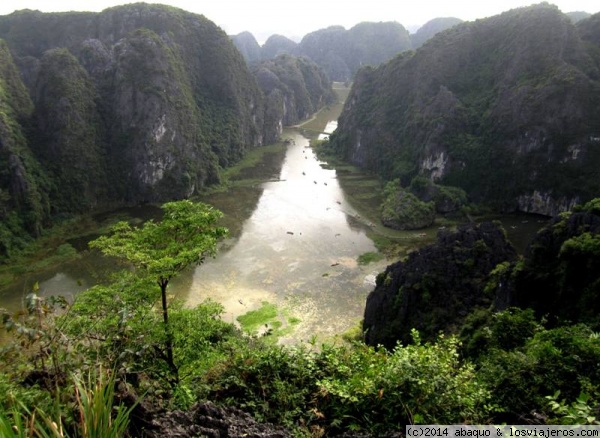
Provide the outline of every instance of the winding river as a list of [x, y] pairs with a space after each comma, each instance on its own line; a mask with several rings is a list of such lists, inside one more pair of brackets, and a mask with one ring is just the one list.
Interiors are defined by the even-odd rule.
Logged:
[[[245, 171], [259, 173], [263, 179], [271, 171], [271, 181], [249, 187], [244, 185], [201, 198], [224, 212], [231, 236], [221, 247], [216, 258], [207, 260], [203, 265], [188, 270], [172, 282], [169, 292], [193, 306], [209, 298], [224, 305], [223, 319], [234, 323], [237, 317], [268, 302], [277, 306], [282, 324], [292, 319], [295, 326], [279, 339], [281, 343], [292, 343], [308, 339], [316, 334], [321, 339], [329, 338], [354, 326], [362, 316], [366, 296], [373, 287], [375, 276], [384, 264], [358, 265], [357, 256], [376, 250], [356, 212], [348, 202], [333, 170], [325, 168], [309, 147], [309, 140], [295, 127], [283, 132], [287, 145], [285, 151]], [[97, 272], [111, 268], [96, 254], [85, 251], [79, 259], [65, 264], [58, 269], [36, 274], [42, 295], [61, 294], [71, 298], [80, 291], [97, 282]], [[4, 292], [0, 298], [5, 307], [16, 307], [24, 294], [28, 293], [33, 276], [29, 276], [29, 283], [24, 282]], [[130, 215], [146, 216], [153, 212], [131, 210]]]
[[[185, 271], [170, 284], [170, 293], [192, 306], [209, 298], [224, 305], [223, 319], [235, 323], [238, 316], [259, 308], [266, 302], [276, 305], [279, 323], [286, 329], [279, 332], [279, 342], [286, 344], [317, 338], [323, 342], [355, 326], [362, 318], [366, 297], [373, 288], [377, 272], [382, 272], [388, 262], [384, 260], [364, 266], [357, 263], [358, 255], [376, 251], [374, 244], [367, 236], [367, 224], [350, 204], [337, 178], [336, 172], [319, 161], [309, 146], [309, 140], [300, 128], [289, 128], [281, 135], [287, 145], [285, 150], [266, 154], [257, 165], [242, 170], [239, 180], [269, 182], [233, 185], [229, 190], [203, 196], [200, 200], [211, 204], [225, 213], [224, 224], [230, 229], [231, 237], [221, 245], [216, 258], [207, 260], [203, 265]], [[0, 292], [0, 306], [16, 310], [34, 283], [38, 281], [41, 295], [63, 295], [71, 299], [79, 292], [102, 280], [103, 274], [114, 269], [111, 263], [94, 252], [86, 251], [87, 238], [68, 242], [80, 252], [80, 257], [56, 268], [39, 271], [25, 276], [16, 284]], [[513, 242], [523, 242], [542, 225], [517, 218], [503, 218], [503, 222], [508, 232], [514, 236]], [[334, 129], [341, 106], [320, 113], [321, 120], [316, 120], [316, 131], [327, 133]], [[142, 219], [157, 217], [161, 210], [148, 206], [114, 213]], [[437, 231], [436, 226], [420, 235], [433, 239]], [[416, 234], [408, 232], [403, 238]]]
[[[264, 301], [276, 304], [287, 315], [299, 321], [290, 335], [279, 340], [284, 343], [305, 339], [316, 333], [328, 337], [344, 331], [353, 326], [362, 316], [366, 296], [373, 286], [375, 273], [382, 267], [371, 265], [364, 267], [358, 265], [357, 257], [365, 252], [376, 251], [373, 243], [366, 235], [366, 229], [357, 218], [358, 214], [347, 201], [336, 177], [336, 172], [322, 167], [309, 145], [309, 140], [295, 128], [283, 132], [288, 145], [278, 178], [259, 187], [261, 193], [255, 208], [243, 224], [240, 234], [222, 248], [215, 259], [207, 261], [190, 275], [184, 275], [175, 284], [179, 294], [191, 305], [209, 298], [225, 305], [225, 320], [234, 321], [237, 316], [259, 307]], [[227, 216], [229, 207], [214, 197], [208, 201], [221, 207]], [[241, 195], [232, 190], [222, 196], [235, 199]]]

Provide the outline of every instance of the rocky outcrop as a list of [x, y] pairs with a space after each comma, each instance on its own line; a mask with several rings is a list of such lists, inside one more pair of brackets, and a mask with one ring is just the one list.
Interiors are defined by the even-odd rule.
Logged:
[[580, 203], [579, 197], [571, 198], [562, 197], [558, 198], [553, 197], [551, 193], [542, 193], [536, 190], [530, 195], [520, 195], [517, 200], [519, 212], [534, 213], [549, 216], [555, 216], [562, 212], [572, 210], [574, 206]]
[[266, 41], [261, 48], [261, 56], [262, 60], [267, 60], [276, 58], [280, 55], [285, 54], [294, 55], [296, 52], [298, 44], [294, 41], [284, 36], [275, 34], [270, 36]]
[[419, 49], [423, 44], [437, 34], [443, 31], [463, 22], [461, 19], [453, 17], [439, 17], [431, 20], [426, 23], [410, 36], [413, 50]]
[[53, 182], [52, 189], [49, 195], [53, 200], [53, 213], [59, 213], [88, 211], [97, 206], [97, 202], [103, 198], [108, 186], [106, 171], [105, 146], [101, 137], [101, 119], [96, 102], [98, 97], [93, 82], [87, 72], [72, 54], [67, 49], [49, 49], [42, 57], [33, 96], [35, 107], [33, 114], [34, 136], [31, 147]]
[[216, 438], [223, 437], [239, 438], [243, 437], [254, 438], [283, 438], [292, 437], [291, 433], [284, 429], [270, 424], [258, 423], [248, 414], [238, 409], [229, 407], [220, 407], [208, 402], [194, 405], [188, 412], [178, 411], [165, 412], [160, 414], [146, 412], [134, 411], [133, 416], [134, 420], [142, 420], [140, 412], [146, 417], [145, 426], [136, 432], [147, 438], [173, 438], [212, 437]]
[[574, 11], [572, 12], [567, 12], [566, 15], [575, 23], [588, 18], [591, 17], [592, 14], [589, 13], [584, 11]]
[[11, 221], [11, 230], [0, 234], [12, 235], [20, 229], [38, 230], [51, 214], [69, 214], [109, 206], [184, 198], [219, 179], [219, 168], [228, 166], [240, 159], [248, 149], [264, 143], [264, 138], [276, 139], [277, 131], [264, 125], [265, 98], [243, 58], [225, 33], [205, 17], [166, 6], [139, 3], [107, 9], [100, 13], [44, 13], [26, 10], [0, 17], [0, 76], [2, 116], [0, 165], [9, 171], [0, 173], [0, 212], [14, 212], [19, 219]]
[[[53, 155], [51, 151], [64, 151], [67, 145], [85, 138], [88, 164], [76, 168], [96, 183], [93, 191], [84, 184], [83, 208], [105, 203], [155, 201], [185, 197], [218, 179], [218, 166], [226, 166], [240, 158], [246, 149], [263, 143], [263, 97], [244, 60], [224, 32], [206, 18], [171, 7], [139, 3], [105, 10], [101, 13], [44, 14], [32, 11], [20, 11], [0, 18], [0, 37], [5, 39], [25, 77], [36, 107], [38, 132], [52, 148], [44, 148], [44, 163], [59, 162], [60, 155]], [[83, 85], [77, 90], [52, 82], [39, 65], [61, 50], [75, 84]], [[83, 122], [76, 125], [91, 131], [62, 135], [47, 134], [45, 123], [57, 123], [55, 131], [64, 131], [66, 120]], [[102, 155], [107, 163], [106, 173], [112, 175], [110, 184], [103, 183], [99, 165], [90, 172], [89, 160], [96, 161], [92, 155]], [[72, 205], [71, 201], [59, 199], [65, 192], [58, 186], [54, 204]], [[61, 120], [48, 122], [47, 111], [57, 110]], [[67, 112], [55, 105], [71, 102]]]
[[386, 196], [381, 208], [381, 222], [387, 227], [399, 230], [412, 230], [424, 228], [431, 226], [435, 219], [435, 214], [436, 210], [433, 202], [423, 202], [411, 193], [399, 187], [392, 182], [386, 188]]
[[234, 44], [243, 56], [245, 60], [249, 63], [260, 61], [262, 57], [261, 52], [261, 47], [258, 43], [255, 37], [249, 32], [243, 32], [236, 35], [230, 36]]
[[409, 187], [410, 192], [419, 198], [422, 202], [429, 202], [433, 201], [435, 205], [435, 211], [440, 214], [445, 214], [455, 212], [467, 203], [467, 198], [466, 194], [463, 190], [456, 187], [438, 185], [432, 182], [429, 178], [422, 176], [418, 176], [413, 179]]
[[494, 282], [497, 287], [495, 293], [503, 303], [508, 302], [523, 307], [533, 308], [539, 316], [566, 321], [600, 324], [600, 304], [600, 199], [595, 199], [587, 204], [554, 218], [547, 226], [538, 233], [527, 248], [523, 262], [513, 264], [505, 269], [501, 279]]
[[335, 100], [335, 96], [331, 87], [331, 82], [320, 67], [308, 58], [288, 55], [281, 55], [274, 59], [262, 62], [253, 69], [259, 85], [267, 98], [265, 118], [265, 140], [270, 143], [273, 139], [269, 133], [280, 135], [283, 126], [294, 125]]
[[308, 33], [299, 44], [283, 35], [271, 35], [261, 48], [252, 34], [245, 32], [231, 37], [234, 43], [249, 63], [255, 63], [258, 59], [269, 60], [283, 54], [308, 57], [318, 64], [333, 81], [349, 81], [362, 66], [376, 66], [392, 58], [401, 52], [419, 47], [436, 34], [461, 22], [461, 20], [454, 18], [437, 18], [427, 23], [413, 35], [409, 35], [403, 26], [395, 22], [362, 22], [348, 30], [341, 26], [333, 26]]
[[338, 81], [345, 81], [351, 79], [360, 67], [368, 65], [378, 65], [390, 59], [399, 53], [411, 48], [409, 33], [402, 25], [396, 22], [382, 22], [376, 23], [362, 22], [348, 30], [341, 26], [333, 26], [310, 33], [304, 36], [297, 48], [297, 53], [309, 57], [324, 69], [331, 80]]
[[600, 323], [600, 220], [600, 197], [556, 217], [534, 236], [523, 257], [517, 259], [515, 251], [506, 238], [503, 230], [491, 223], [474, 224], [461, 226], [456, 233], [441, 232], [436, 243], [410, 254], [408, 259], [391, 265], [377, 277], [376, 287], [367, 298], [363, 324], [366, 342], [371, 345], [381, 344], [391, 349], [399, 341], [405, 343], [410, 342], [410, 330], [415, 327], [427, 339], [432, 339], [440, 331], [453, 333], [461, 329], [466, 317], [478, 308], [504, 310], [513, 306], [532, 309], [550, 325], [581, 322], [597, 328]]
[[[600, 150], [596, 139], [600, 138], [600, 116], [596, 108], [600, 105], [600, 20], [597, 15], [575, 24], [554, 6], [541, 4], [510, 11], [494, 17], [457, 25], [437, 35], [415, 52], [401, 54], [383, 66], [359, 71], [330, 144], [332, 150], [352, 162], [389, 179], [400, 178], [403, 187], [408, 185], [414, 176], [420, 174], [442, 184], [460, 187], [476, 202], [486, 202], [498, 210], [513, 211], [522, 206], [531, 212], [546, 214], [568, 208], [574, 200], [587, 201], [600, 192], [600, 179], [596, 170], [600, 165]], [[536, 192], [548, 201], [531, 203], [529, 198]]]
[[410, 254], [407, 260], [388, 266], [384, 273], [378, 274], [376, 287], [368, 296], [365, 309], [363, 327], [368, 345], [383, 345], [391, 349], [398, 341], [408, 344], [411, 340], [410, 331], [414, 328], [418, 329], [424, 339], [433, 339], [440, 331], [451, 332], [460, 326], [462, 319], [478, 306], [490, 306], [495, 297], [484, 292], [489, 273], [500, 263], [516, 260], [516, 252], [506, 238], [502, 229], [492, 223], [487, 222], [479, 225], [463, 225], [455, 232], [440, 232], [436, 243], [423, 248]]
[[40, 234], [44, 223], [49, 214], [49, 182], [46, 174], [29, 148], [25, 137], [27, 124], [33, 111], [33, 104], [23, 83], [8, 47], [4, 41], [0, 40], [0, 259], [9, 256], [23, 245], [26, 233], [36, 236]]

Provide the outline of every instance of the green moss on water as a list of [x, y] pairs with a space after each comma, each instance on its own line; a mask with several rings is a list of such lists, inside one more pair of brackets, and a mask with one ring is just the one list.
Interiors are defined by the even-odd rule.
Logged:
[[244, 331], [253, 334], [257, 332], [260, 327], [274, 322], [278, 315], [278, 311], [276, 306], [268, 302], [264, 301], [259, 309], [253, 310], [237, 317], [237, 320]]
[[358, 256], [358, 261], [359, 265], [365, 265], [385, 259], [385, 255], [381, 253], [377, 252], [367, 252]]
[[296, 327], [301, 321], [298, 317], [290, 316], [290, 309], [280, 309], [274, 304], [263, 301], [261, 307], [255, 310], [250, 311], [237, 317], [237, 319], [243, 331], [250, 335], [256, 336], [257, 335], [263, 336], [268, 343], [275, 344], [280, 337], [287, 336], [293, 333]]

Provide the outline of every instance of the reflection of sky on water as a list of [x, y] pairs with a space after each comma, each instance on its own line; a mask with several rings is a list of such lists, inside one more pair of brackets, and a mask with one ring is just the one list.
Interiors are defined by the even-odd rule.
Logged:
[[[334, 170], [323, 169], [308, 145], [308, 140], [293, 129], [285, 134], [294, 141], [288, 148], [278, 181], [269, 182], [255, 188], [241, 187], [209, 197], [206, 201], [225, 212], [225, 225], [236, 231], [220, 250], [216, 258], [207, 260], [202, 266], [184, 272], [170, 283], [169, 292], [193, 305], [209, 297], [223, 304], [226, 310], [225, 320], [233, 322], [238, 315], [260, 306], [262, 301], [269, 301], [291, 309], [293, 314], [302, 320], [294, 339], [306, 339], [314, 333], [339, 333], [348, 328], [362, 316], [366, 294], [373, 288], [364, 279], [384, 266], [359, 267], [356, 261], [358, 255], [375, 249], [360, 223], [353, 217], [356, 213], [345, 200]], [[97, 273], [115, 270], [114, 263], [95, 252], [84, 252], [80, 259], [69, 262], [55, 269], [29, 274], [8, 290], [2, 291], [0, 297], [1, 305], [16, 310], [37, 280], [40, 286], [40, 296], [61, 295], [70, 298], [98, 281]], [[146, 212], [135, 210], [127, 213], [134, 217], [146, 217]], [[80, 250], [85, 249], [86, 241], [70, 241]]]
[[11, 311], [15, 311], [23, 307], [25, 297], [33, 291], [36, 281], [39, 287], [37, 294], [44, 297], [55, 296], [63, 296], [71, 302], [78, 293], [88, 288], [97, 282], [97, 278], [93, 273], [93, 262], [97, 262], [98, 270], [104, 264], [104, 260], [96, 254], [86, 256], [84, 261], [79, 259], [64, 264], [58, 267], [34, 273], [25, 274], [21, 277], [13, 284], [0, 292], [0, 307], [3, 307]]
[[230, 249], [220, 252], [216, 258], [197, 268], [189, 286], [188, 303], [194, 304], [210, 297], [225, 304], [228, 319], [259, 306], [263, 299], [281, 303], [286, 300], [299, 299], [298, 306], [307, 305], [308, 298], [312, 307], [318, 308], [323, 318], [331, 311], [330, 322], [336, 326], [341, 321], [347, 324], [349, 319], [354, 320], [361, 316], [365, 296], [371, 287], [364, 284], [364, 277], [372, 272], [363, 270], [355, 264], [357, 256], [365, 252], [375, 250], [373, 243], [358, 224], [351, 228], [348, 216], [356, 214], [345, 200], [334, 170], [323, 169], [308, 145], [308, 140], [293, 130], [287, 134], [293, 141], [288, 149], [280, 175], [280, 181], [265, 183], [263, 193], [253, 213], [245, 223], [241, 235]]
[[329, 134], [331, 134], [337, 129], [338, 123], [337, 121], [329, 121], [326, 126], [323, 133], [318, 135], [318, 140], [324, 140], [329, 138]]

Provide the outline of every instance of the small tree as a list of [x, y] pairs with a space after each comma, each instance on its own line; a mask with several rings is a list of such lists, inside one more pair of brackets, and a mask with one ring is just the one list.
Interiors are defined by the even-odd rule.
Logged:
[[90, 247], [99, 249], [103, 254], [123, 259], [131, 265], [139, 275], [146, 276], [155, 279], [161, 291], [163, 319], [166, 337], [166, 362], [177, 380], [177, 369], [173, 357], [173, 336], [169, 327], [169, 321], [167, 297], [167, 287], [171, 279], [190, 265], [203, 263], [206, 257], [215, 255], [218, 240], [227, 235], [227, 229], [216, 225], [218, 220], [222, 217], [222, 213], [208, 205], [184, 200], [166, 203], [162, 207], [164, 215], [160, 222], [149, 221], [140, 227], [133, 227], [126, 222], [119, 222], [112, 227], [110, 235], [101, 237], [91, 242]]

